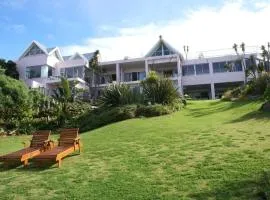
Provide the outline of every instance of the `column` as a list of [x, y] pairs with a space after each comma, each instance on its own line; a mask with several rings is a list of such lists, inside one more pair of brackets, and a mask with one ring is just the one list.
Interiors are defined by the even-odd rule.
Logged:
[[120, 72], [120, 67], [119, 63], [116, 63], [116, 82], [119, 83], [120, 83], [121, 79]]
[[182, 75], [181, 64], [180, 58], [178, 55], [177, 58], [177, 74], [178, 74], [177, 78], [178, 86], [178, 90], [181, 95], [183, 95], [182, 79]]
[[213, 75], [214, 77], [213, 68], [213, 63], [211, 62], [209, 62], [209, 70], [210, 74], [211, 88], [211, 99], [213, 99], [214, 101], [215, 97], [215, 89], [214, 83], [214, 79]]
[[211, 97], [213, 101], [215, 98], [215, 87], [213, 81], [211, 84]]
[[145, 68], [146, 78], [148, 76], [149, 70], [148, 66], [148, 62], [149, 61], [145, 60]]

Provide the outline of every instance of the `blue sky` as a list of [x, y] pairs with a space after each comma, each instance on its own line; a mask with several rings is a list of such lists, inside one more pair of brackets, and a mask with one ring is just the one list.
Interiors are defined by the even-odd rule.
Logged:
[[[233, 17], [236, 22], [256, 17], [256, 21], [261, 18], [266, 17], [270, 3], [269, 1], [259, 1], [253, 0], [245, 1], [237, 0], [233, 1], [213, 0], [191, 0], [187, 1], [173, 0], [139, 0], [135, 1], [117, 0], [112, 1], [98, 0], [11, 0], [0, 0], [0, 57], [8, 59], [15, 59], [19, 57], [32, 40], [36, 40], [48, 47], [59, 46], [64, 54], [69, 54], [79, 51], [83, 53], [93, 51], [98, 48], [106, 59], [119, 59], [127, 55], [132, 57], [141, 56], [149, 49], [161, 34], [171, 42], [175, 44], [178, 49], [187, 44], [192, 46], [194, 50], [222, 48], [230, 47], [234, 39], [240, 42], [241, 37], [230, 33], [227, 34], [231, 39], [218, 45], [214, 42], [207, 47], [200, 39], [202, 36], [210, 42], [213, 37], [207, 36], [205, 32], [211, 32], [215, 31], [214, 27], [217, 22], [212, 18], [217, 18], [225, 24], [224, 32], [229, 31], [226, 29], [236, 29], [237, 24], [229, 25]], [[242, 38], [250, 41], [250, 45], [255, 45], [257, 39], [251, 33], [249, 38]], [[264, 38], [257, 42], [264, 42], [268, 39]], [[198, 30], [193, 28], [198, 26]]]

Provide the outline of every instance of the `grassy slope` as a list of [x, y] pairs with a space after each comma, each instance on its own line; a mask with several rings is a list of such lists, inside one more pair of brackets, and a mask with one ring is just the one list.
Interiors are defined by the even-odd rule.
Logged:
[[[62, 199], [66, 198], [77, 199], [219, 199], [257, 199], [256, 195], [262, 182], [261, 175], [264, 169], [270, 169], [270, 127], [269, 116], [256, 112], [261, 103], [244, 102], [238, 103], [211, 101], [193, 102], [183, 111], [168, 116], [146, 119], [134, 119], [110, 125], [81, 135], [84, 143], [84, 153], [80, 156], [72, 156], [64, 160], [61, 170], [54, 166], [48, 169], [40, 169], [33, 167], [27, 169], [19, 168], [0, 171], [0, 199], [38, 199]], [[0, 138], [0, 154], [16, 150], [22, 146], [20, 142], [27, 137], [10, 137], [8, 138]]]

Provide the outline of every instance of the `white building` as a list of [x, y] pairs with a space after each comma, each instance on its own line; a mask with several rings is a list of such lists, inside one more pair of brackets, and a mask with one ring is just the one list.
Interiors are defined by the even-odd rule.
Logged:
[[[243, 62], [239, 61], [239, 57], [235, 55], [193, 59], [189, 60], [185, 60], [183, 56], [160, 36], [159, 40], [145, 57], [137, 58], [126, 58], [122, 60], [101, 62], [100, 65], [104, 71], [101, 81], [100, 88], [102, 88], [113, 82], [129, 84], [132, 88], [139, 86], [140, 81], [146, 77], [149, 71], [155, 71], [162, 76], [167, 77], [172, 80], [174, 84], [178, 89], [181, 94], [188, 94], [195, 98], [207, 98], [214, 99], [222, 94], [226, 88], [236, 86], [242, 84], [245, 80], [245, 74], [242, 66]], [[85, 72], [85, 68], [89, 67], [87, 62], [93, 57], [93, 53], [82, 54], [76, 53], [71, 56], [62, 56], [58, 47], [52, 48], [46, 48], [34, 40], [18, 60], [17, 65], [20, 76], [20, 79], [24, 80], [29, 87], [34, 88], [42, 88], [51, 89], [55, 88], [60, 81], [59, 77], [66, 76], [70, 82], [76, 83], [76, 87], [87, 88], [85, 80], [84, 82]], [[233, 63], [233, 67], [231, 71], [227, 71], [224, 65], [227, 63]], [[249, 58], [250, 54], [245, 57]]]

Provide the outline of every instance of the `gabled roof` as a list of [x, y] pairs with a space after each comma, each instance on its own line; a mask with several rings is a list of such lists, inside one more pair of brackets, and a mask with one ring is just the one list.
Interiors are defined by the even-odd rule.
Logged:
[[91, 52], [93, 53], [88, 53], [82, 54], [88, 61], [92, 59], [94, 56], [95, 52]]
[[94, 52], [90, 53], [81, 54], [77, 52], [75, 54], [68, 56], [63, 56], [63, 59], [66, 60], [71, 60], [77, 57], [78, 56], [85, 60], [86, 61], [88, 61], [92, 59], [94, 55]]
[[83, 60], [88, 61], [83, 55], [77, 52], [76, 53], [68, 58], [68, 60], [73, 60], [79, 58], [77, 57], [81, 57]]
[[50, 47], [52, 48], [48, 48], [46, 49], [48, 53], [49, 53], [55, 49], [57, 47]]
[[146, 57], [158, 56], [158, 55], [154, 54], [158, 51], [160, 51], [161, 55], [159, 55], [159, 56], [168, 55], [176, 54], [180, 55], [181, 60], [183, 57], [179, 51], [178, 51], [174, 48], [162, 38], [162, 35], [161, 37], [160, 35], [159, 40], [151, 49], [145, 56]]
[[23, 58], [31, 49], [35, 44], [40, 50], [43, 50], [41, 51], [45, 53], [43, 54], [50, 55], [51, 55], [55, 50], [58, 55], [61, 61], [62, 60], [64, 59], [62, 57], [60, 51], [58, 47], [46, 48], [45, 46], [38, 42], [34, 40], [35, 41], [32, 41], [30, 45], [28, 47], [20, 57], [19, 59]]
[[62, 57], [61, 52], [59, 48], [57, 47], [53, 47], [55, 48], [48, 48], [47, 50], [49, 55], [53, 54], [55, 52], [57, 54], [57, 58], [62, 61], [64, 61], [63, 56]]

